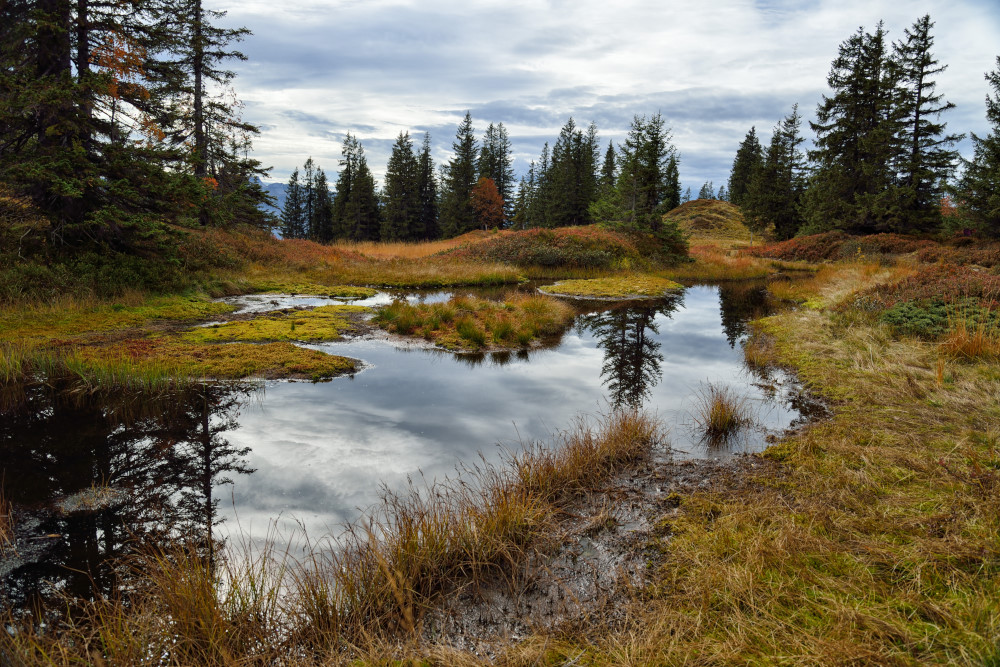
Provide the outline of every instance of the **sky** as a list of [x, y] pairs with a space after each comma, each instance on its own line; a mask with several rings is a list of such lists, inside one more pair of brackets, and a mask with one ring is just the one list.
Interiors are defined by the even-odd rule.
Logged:
[[[829, 89], [825, 81], [839, 44], [861, 27], [871, 30], [882, 19], [891, 41], [904, 39], [904, 30], [925, 13], [934, 21], [935, 56], [948, 69], [936, 77], [939, 92], [957, 107], [943, 116], [951, 132], [986, 134], [984, 73], [995, 68], [1000, 49], [1000, 3], [996, 0], [724, 0], [720, 1], [510, 0], [303, 0], [279, 7], [271, 0], [207, 0], [206, 7], [229, 12], [220, 24], [247, 27], [254, 33], [238, 46], [248, 60], [233, 63], [236, 92], [245, 104], [244, 119], [261, 127], [254, 144], [256, 158], [273, 169], [268, 180], [282, 182], [311, 155], [333, 182], [346, 131], [359, 137], [375, 177], [381, 181], [392, 144], [400, 132], [408, 131], [418, 144], [429, 131], [436, 165], [447, 163], [458, 124], [468, 110], [479, 138], [489, 123], [503, 122], [513, 144], [514, 170], [520, 177], [571, 116], [580, 127], [595, 121], [603, 144], [623, 141], [633, 116], [662, 113], [679, 153], [682, 186], [696, 192], [708, 180], [717, 187], [727, 180], [735, 151], [752, 125], [765, 145], [775, 124], [797, 103], [806, 122]], [[958, 147], [968, 157], [972, 151], [968, 139]], [[813, 135], [805, 122], [802, 131], [809, 140]]]

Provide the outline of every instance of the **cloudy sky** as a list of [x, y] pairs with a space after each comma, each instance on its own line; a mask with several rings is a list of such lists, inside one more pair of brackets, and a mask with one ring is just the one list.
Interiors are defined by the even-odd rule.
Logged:
[[272, 180], [282, 181], [310, 155], [333, 177], [345, 131], [359, 136], [377, 178], [381, 178], [392, 142], [401, 130], [418, 137], [429, 131], [437, 164], [447, 161], [458, 122], [469, 109], [479, 137], [489, 122], [504, 122], [513, 143], [516, 171], [521, 175], [571, 115], [580, 126], [595, 121], [604, 143], [623, 139], [633, 115], [663, 113], [680, 153], [682, 184], [696, 191], [704, 181], [725, 182], [738, 144], [752, 125], [766, 142], [774, 125], [797, 103], [808, 120], [827, 89], [826, 76], [839, 44], [861, 26], [870, 29], [882, 19], [893, 41], [920, 16], [929, 13], [934, 22], [935, 54], [949, 69], [937, 77], [939, 91], [958, 106], [946, 115], [950, 131], [985, 133], [983, 73], [994, 68], [1000, 51], [1000, 3], [995, 0], [727, 0], [708, 2], [649, 0], [465, 0], [303, 0], [289, 5], [262, 0], [208, 0], [205, 5], [228, 12], [225, 25], [244, 26], [254, 32], [240, 47], [249, 60], [235, 64], [237, 92], [245, 102], [245, 118], [262, 128], [255, 142], [256, 156], [272, 168]]

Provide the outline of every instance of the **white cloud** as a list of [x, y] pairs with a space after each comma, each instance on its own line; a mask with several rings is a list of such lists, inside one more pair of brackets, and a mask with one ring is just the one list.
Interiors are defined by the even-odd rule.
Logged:
[[928, 12], [935, 21], [936, 55], [949, 69], [938, 77], [940, 91], [959, 107], [946, 118], [954, 131], [984, 131], [984, 72], [994, 67], [1000, 26], [1000, 9], [992, 2], [890, 2], [886, 0], [820, 0], [813, 2], [729, 0], [715, 3], [634, 1], [610, 3], [594, 0], [535, 2], [354, 1], [300, 3], [276, 13], [273, 3], [249, 0], [218, 4], [230, 12], [226, 24], [247, 26], [255, 33], [241, 46], [251, 60], [236, 64], [238, 90], [248, 104], [247, 118], [265, 128], [255, 145], [259, 159], [275, 167], [274, 176], [281, 181], [310, 154], [331, 173], [335, 172], [343, 133], [350, 129], [361, 138], [376, 176], [382, 174], [390, 142], [400, 130], [431, 131], [437, 159], [446, 159], [457, 123], [466, 109], [472, 109], [474, 124], [481, 131], [489, 121], [503, 121], [512, 135], [521, 170], [572, 114], [580, 124], [596, 118], [603, 138], [620, 139], [632, 114], [663, 112], [683, 156], [682, 179], [689, 185], [725, 180], [737, 144], [752, 124], [764, 135], [796, 101], [808, 119], [826, 88], [825, 78], [838, 45], [860, 26], [870, 29], [882, 18], [894, 40], [918, 17]]

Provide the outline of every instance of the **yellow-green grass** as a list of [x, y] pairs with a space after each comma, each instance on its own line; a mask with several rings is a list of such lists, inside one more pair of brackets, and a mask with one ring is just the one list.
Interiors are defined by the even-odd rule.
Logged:
[[69, 378], [80, 388], [91, 390], [107, 390], [128, 389], [140, 392], [154, 392], [204, 378], [231, 379], [258, 377], [270, 379], [285, 378], [320, 380], [357, 370], [356, 360], [300, 347], [287, 342], [276, 342], [265, 344], [238, 343], [226, 344], [181, 342], [175, 335], [162, 337], [126, 339], [109, 344], [69, 347], [55, 350], [47, 348], [13, 344], [0, 345], [0, 385], [8, 385], [29, 381], [33, 378]]
[[271, 281], [264, 280], [251, 285], [254, 292], [299, 295], [307, 295], [324, 296], [333, 298], [358, 299], [374, 296], [377, 292], [374, 288], [343, 285], [328, 286], [314, 283]]
[[257, 317], [253, 319], [211, 325], [190, 330], [180, 336], [187, 342], [244, 342], [289, 341], [318, 342], [339, 340], [344, 332], [355, 328], [349, 316], [370, 312], [367, 307], [346, 305], [329, 305], [311, 309]]
[[[776, 361], [795, 370], [812, 392], [828, 401], [834, 416], [793, 434], [764, 454], [777, 464], [720, 480], [713, 489], [684, 494], [680, 507], [653, 516], [660, 533], [648, 546], [663, 556], [651, 583], [631, 605], [617, 610], [621, 623], [612, 627], [595, 614], [596, 623], [535, 639], [517, 650], [523, 665], [552, 655], [553, 647], [583, 664], [776, 664], [845, 665], [999, 664], [1000, 660], [1000, 466], [1000, 369], [982, 359], [953, 365], [944, 374], [937, 346], [910, 339], [899, 339], [869, 318], [817, 308], [784, 312], [756, 323]], [[844, 285], [862, 286], [880, 276], [845, 268], [846, 275], [829, 274], [806, 300], [831, 306], [849, 293]]]
[[559, 296], [568, 296], [584, 298], [618, 299], [655, 298], [663, 296], [670, 292], [681, 290], [683, 286], [671, 280], [657, 276], [640, 274], [581, 280], [566, 280], [538, 288], [543, 292]]
[[142, 327], [164, 321], [192, 322], [230, 312], [235, 308], [231, 304], [211, 301], [203, 295], [182, 295], [150, 297], [137, 292], [113, 302], [69, 298], [42, 305], [13, 307], [0, 311], [0, 341], [35, 341], [40, 342], [78, 337], [83, 334], [98, 333]]
[[390, 332], [410, 336], [420, 336], [449, 350], [515, 349], [526, 347], [542, 337], [560, 333], [571, 323], [574, 315], [572, 308], [556, 299], [541, 295], [515, 295], [502, 302], [463, 296], [454, 297], [445, 303], [421, 304], [410, 304], [404, 301], [396, 301], [378, 311], [372, 322]]

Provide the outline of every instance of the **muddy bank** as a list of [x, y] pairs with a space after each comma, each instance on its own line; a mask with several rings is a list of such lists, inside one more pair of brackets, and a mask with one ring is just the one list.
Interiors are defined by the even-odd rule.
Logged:
[[574, 627], [599, 618], [604, 625], [624, 620], [626, 603], [634, 600], [635, 592], [651, 582], [648, 572], [663, 557], [670, 534], [670, 518], [678, 513], [686, 495], [698, 491], [726, 490], [731, 493], [754, 483], [761, 476], [774, 479], [783, 475], [781, 466], [757, 454], [745, 454], [709, 460], [675, 460], [669, 447], [661, 446], [651, 451], [645, 462], [613, 479], [609, 484], [582, 497], [564, 512], [553, 532], [539, 545], [534, 555], [512, 581], [496, 581], [461, 591], [425, 617], [420, 630], [424, 642], [442, 644], [491, 659], [513, 644], [529, 636]]

